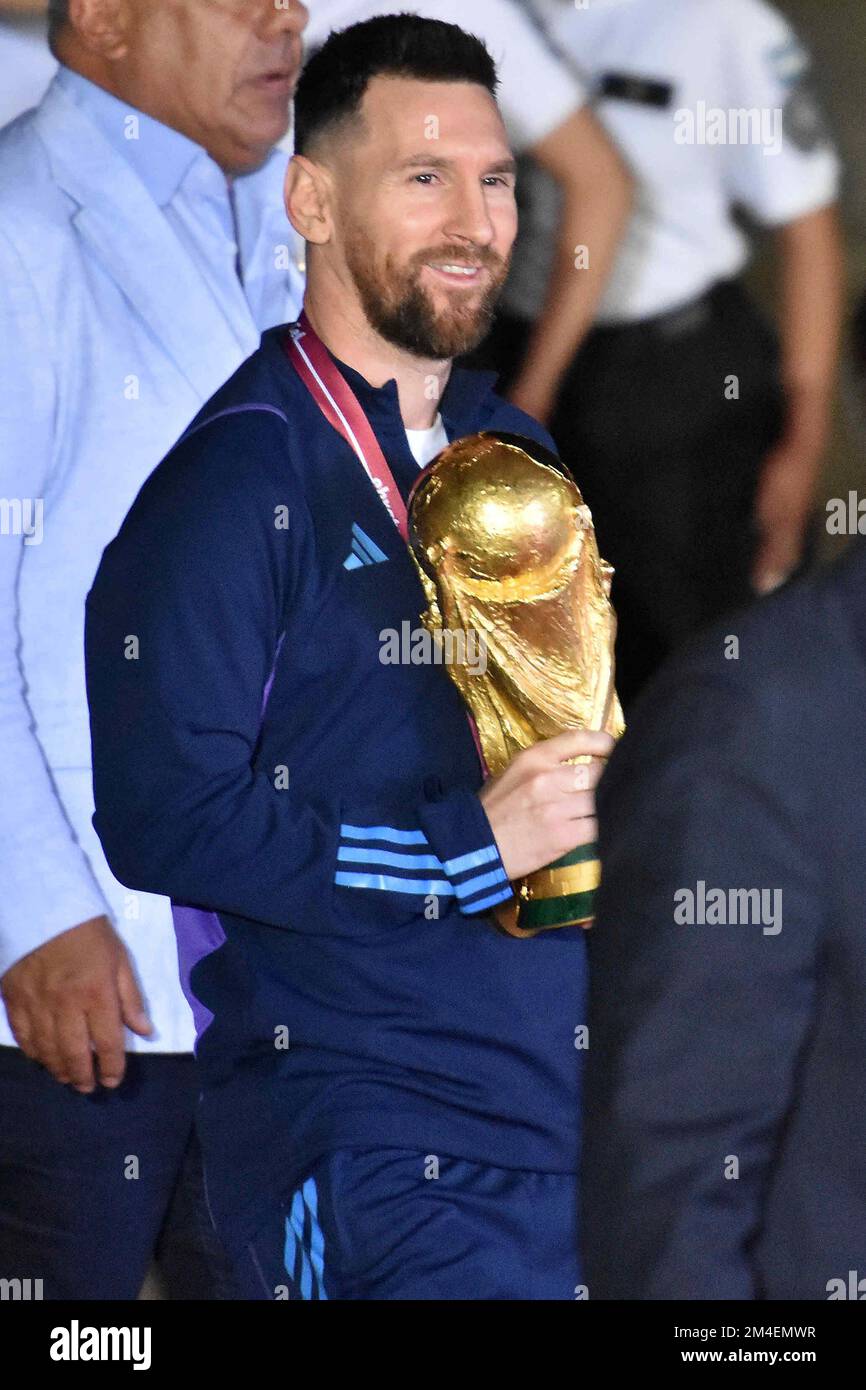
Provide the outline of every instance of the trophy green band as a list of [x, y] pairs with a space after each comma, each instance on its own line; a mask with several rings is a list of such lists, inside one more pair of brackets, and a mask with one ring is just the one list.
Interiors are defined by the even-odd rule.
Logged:
[[601, 873], [597, 844], [592, 843], [575, 849], [545, 869], [533, 874], [530, 881], [523, 880], [519, 892], [520, 903], [519, 924], [521, 929], [531, 931], [571, 925], [585, 925], [594, 919], [596, 891], [600, 883]]

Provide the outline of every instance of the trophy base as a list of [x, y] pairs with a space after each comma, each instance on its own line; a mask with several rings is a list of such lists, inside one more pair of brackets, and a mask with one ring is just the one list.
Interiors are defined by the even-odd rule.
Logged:
[[597, 844], [590, 844], [578, 848], [546, 868], [527, 877], [520, 885], [518, 891], [518, 912], [510, 934], [526, 937], [535, 935], [542, 931], [577, 925], [588, 928], [594, 920], [596, 891], [600, 882], [600, 867]]

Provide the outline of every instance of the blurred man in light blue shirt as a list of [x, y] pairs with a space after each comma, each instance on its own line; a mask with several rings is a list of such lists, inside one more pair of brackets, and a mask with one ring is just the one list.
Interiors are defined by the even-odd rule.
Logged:
[[0, 128], [22, 112], [36, 105], [44, 93], [58, 65], [46, 43], [46, 17], [49, 0], [0, 0], [0, 114]]
[[[307, 10], [296, 0], [280, 8], [268, 0], [137, 0], [51, 0], [51, 42], [62, 66], [40, 105], [0, 133], [0, 690], [0, 986], [10, 1027], [0, 1021], [0, 1100], [7, 1118], [0, 1147], [0, 1274], [43, 1278], [47, 1297], [135, 1297], [153, 1252], [171, 1245], [171, 1225], [200, 1176], [193, 1132], [192, 1021], [180, 988], [169, 906], [165, 900], [127, 891], [111, 876], [93, 831], [88, 728], [82, 650], [84, 599], [100, 559], [144, 480], [202, 405], [257, 346], [262, 330], [297, 316], [303, 291], [298, 248], [281, 203], [286, 156], [273, 148], [286, 133]], [[176, 1295], [215, 1297], [207, 1255], [177, 1263], [166, 1253]], [[122, 1181], [128, 1155], [139, 1161], [139, 1181]]]

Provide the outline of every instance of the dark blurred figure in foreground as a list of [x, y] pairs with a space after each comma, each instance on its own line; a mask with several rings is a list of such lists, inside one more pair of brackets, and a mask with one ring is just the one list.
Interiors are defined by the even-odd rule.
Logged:
[[[841, 318], [842, 262], [837, 216], [838, 163], [811, 89], [809, 60], [784, 18], [761, 0], [595, 0], [586, 8], [559, 0], [522, 0], [592, 87], [597, 114], [639, 179], [636, 210], [601, 305], [597, 324], [567, 372], [550, 427], [592, 510], [602, 551], [617, 569], [613, 596], [619, 617], [618, 686], [626, 704], [669, 652], [695, 629], [794, 575], [808, 557], [813, 492], [827, 437]], [[521, 234], [501, 316], [488, 348], [489, 362], [509, 377], [517, 370], [544, 299], [557, 197], [543, 172], [528, 166], [522, 176]], [[778, 257], [781, 346], [742, 288], [749, 244], [733, 217], [738, 208], [775, 233]], [[578, 274], [595, 253], [593, 246], [576, 249]]]
[[866, 1097], [866, 943], [862, 887], [866, 821], [866, 539], [859, 538], [836, 566], [796, 582], [705, 634], [670, 663], [639, 702], [601, 785], [598, 801], [603, 878], [597, 923], [590, 940], [591, 995], [584, 1162], [585, 1257], [591, 1299], [858, 1299], [866, 1292]]

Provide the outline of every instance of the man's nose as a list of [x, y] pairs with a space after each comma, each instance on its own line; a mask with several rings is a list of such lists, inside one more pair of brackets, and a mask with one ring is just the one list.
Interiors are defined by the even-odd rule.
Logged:
[[485, 247], [489, 246], [495, 238], [496, 230], [487, 202], [484, 188], [474, 179], [459, 184], [455, 189], [445, 229], [448, 235]]
[[300, 35], [306, 29], [309, 19], [309, 8], [299, 0], [261, 0], [260, 7], [261, 16], [260, 23], [261, 31], [269, 37], [285, 33]]

